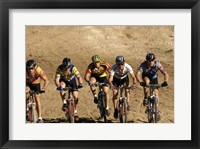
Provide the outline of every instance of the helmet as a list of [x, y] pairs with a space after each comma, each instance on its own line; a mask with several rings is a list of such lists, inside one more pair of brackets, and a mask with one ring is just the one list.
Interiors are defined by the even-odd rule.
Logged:
[[125, 60], [123, 56], [117, 56], [116, 59], [116, 63], [121, 63], [125, 62]]
[[96, 55], [92, 56], [92, 60], [95, 64], [95, 62], [99, 62], [101, 59], [99, 55]]
[[28, 60], [26, 63], [26, 69], [32, 69], [36, 67], [36, 63], [35, 60], [31, 59], [32, 60]]
[[152, 53], [148, 53], [146, 56], [146, 60], [149, 61], [150, 60], [154, 60], [156, 58], [154, 54]]
[[64, 58], [62, 63], [63, 65], [63, 66], [67, 67], [71, 66], [72, 62], [71, 59], [66, 57], [67, 58]]

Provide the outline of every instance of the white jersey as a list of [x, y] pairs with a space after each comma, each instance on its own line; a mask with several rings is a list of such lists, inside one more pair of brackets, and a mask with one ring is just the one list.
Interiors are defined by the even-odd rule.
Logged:
[[120, 79], [121, 79], [125, 78], [128, 74], [129, 73], [133, 73], [133, 68], [128, 64], [126, 62], [123, 70], [120, 70], [117, 66], [117, 64], [113, 65], [111, 69], [110, 75], [112, 75], [117, 78]]

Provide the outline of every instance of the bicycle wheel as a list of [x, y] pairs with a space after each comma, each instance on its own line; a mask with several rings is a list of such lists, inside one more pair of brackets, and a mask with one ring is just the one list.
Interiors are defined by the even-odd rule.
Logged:
[[155, 123], [155, 116], [153, 107], [153, 103], [151, 103], [148, 115], [148, 119], [149, 123]]
[[31, 119], [32, 117], [31, 121], [32, 123], [36, 123], [37, 121], [37, 116], [35, 107], [35, 103], [32, 103], [31, 108]]
[[73, 108], [72, 103], [73, 102], [69, 101], [68, 110], [68, 117], [69, 123], [74, 123], [74, 112]]
[[157, 102], [157, 98], [155, 96], [153, 105], [154, 111], [153, 116], [154, 114], [153, 118], [154, 116], [153, 122], [156, 123], [157, 123], [158, 119], [157, 115], [158, 117], [157, 113], [158, 111]]
[[120, 122], [123, 123], [127, 123], [127, 103], [125, 98], [122, 102], [122, 106], [121, 109], [122, 107], [120, 114]]
[[104, 94], [102, 97], [102, 115], [104, 118], [104, 122], [106, 123], [107, 122], [106, 111], [106, 99]]

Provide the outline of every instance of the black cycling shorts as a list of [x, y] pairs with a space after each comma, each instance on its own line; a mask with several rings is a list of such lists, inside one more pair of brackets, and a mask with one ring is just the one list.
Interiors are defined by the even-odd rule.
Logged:
[[33, 90], [36, 94], [40, 94], [41, 86], [40, 88], [40, 83], [36, 84], [26, 83], [26, 87], [27, 86], [31, 89], [29, 90]]
[[75, 78], [69, 81], [67, 81], [61, 78], [60, 81], [60, 82], [64, 82], [66, 84], [66, 88], [68, 86], [72, 88], [72, 91], [78, 91], [78, 86]]
[[129, 79], [128, 74], [125, 78], [121, 79], [119, 79], [115, 77], [113, 77], [113, 85], [117, 87], [119, 87], [121, 85], [128, 86], [129, 84]]
[[95, 78], [97, 82], [101, 83], [105, 83], [104, 87], [105, 86], [108, 86], [108, 80], [107, 76], [103, 77], [101, 77], [97, 75], [92, 74], [91, 77]]

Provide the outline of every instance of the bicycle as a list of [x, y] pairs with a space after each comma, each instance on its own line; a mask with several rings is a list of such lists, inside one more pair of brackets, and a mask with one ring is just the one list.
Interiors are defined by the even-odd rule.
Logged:
[[125, 87], [124, 85], [120, 85], [118, 88], [120, 92], [120, 95], [118, 103], [119, 117], [120, 123], [127, 123], [128, 117], [128, 109], [129, 111], [128, 107], [128, 104], [127, 99], [124, 94], [124, 90], [127, 89], [131, 89], [131, 87]]
[[[76, 123], [74, 122], [79, 120], [75, 119], [75, 100], [71, 94], [72, 94], [72, 87], [66, 87], [61, 90], [56, 89], [59, 91], [63, 91], [68, 92], [67, 103], [66, 102], [67, 109], [65, 114], [66, 118], [66, 121], [70, 123]], [[78, 85], [78, 89], [82, 88], [83, 87], [79, 87]], [[66, 92], [65, 95], [67, 96]], [[78, 102], [77, 100], [76, 102]]]
[[100, 118], [104, 118], [104, 122], [106, 123], [107, 122], [107, 118], [106, 107], [107, 106], [106, 103], [106, 98], [105, 93], [104, 93], [102, 88], [107, 84], [105, 83], [101, 83], [97, 82], [92, 84], [89, 86], [93, 86], [97, 87], [98, 85], [99, 89], [98, 96], [98, 101], [97, 108], [99, 108], [100, 116]]
[[158, 99], [155, 95], [155, 94], [154, 90], [162, 87], [160, 86], [162, 85], [156, 84], [150, 84], [145, 87], [148, 87], [150, 91], [150, 95], [148, 97], [148, 102], [147, 107], [145, 113], [147, 113], [148, 122], [151, 123], [157, 123], [159, 120], [158, 114], [159, 116], [158, 109]]
[[[36, 123], [37, 121], [37, 116], [38, 118], [36, 108], [35, 96], [34, 95], [36, 92], [32, 90], [31, 90], [27, 93], [29, 93], [29, 95], [26, 107], [27, 107], [26, 109], [27, 121], [30, 121], [32, 123]], [[42, 90], [38, 93], [46, 93], [44, 92], [46, 91]]]

